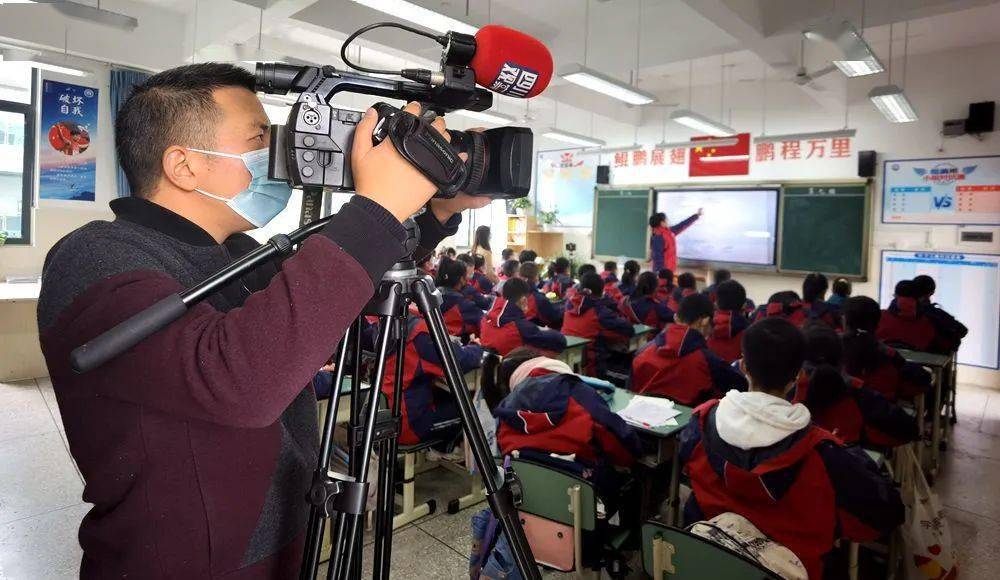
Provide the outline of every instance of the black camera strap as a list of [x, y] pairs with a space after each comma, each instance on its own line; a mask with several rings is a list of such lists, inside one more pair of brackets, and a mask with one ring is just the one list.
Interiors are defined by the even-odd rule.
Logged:
[[388, 137], [397, 151], [435, 185], [439, 188], [440, 194], [446, 197], [453, 197], [465, 182], [468, 169], [457, 152], [437, 129], [426, 119], [384, 103], [377, 103], [374, 107], [380, 116], [372, 137], [376, 146]]

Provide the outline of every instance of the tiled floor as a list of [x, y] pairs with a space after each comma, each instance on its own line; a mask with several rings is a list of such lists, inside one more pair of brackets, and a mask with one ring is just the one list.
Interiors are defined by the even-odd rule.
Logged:
[[[48, 379], [0, 384], [0, 580], [56, 580], [76, 577], [81, 554], [76, 535], [79, 522], [89, 507], [80, 500], [84, 483], [68, 452], [58, 410]], [[1000, 551], [1000, 493], [996, 484], [1000, 479], [1000, 392], [963, 385], [957, 398], [960, 417], [935, 488], [945, 504], [955, 547], [962, 563], [961, 578], [978, 580], [995, 577], [997, 556]], [[463, 478], [438, 469], [418, 480], [418, 498], [437, 497], [443, 510], [396, 532], [392, 565], [393, 578], [468, 578], [467, 557], [471, 542], [469, 519], [477, 505], [452, 516], [444, 512], [445, 501], [466, 491]], [[569, 575], [549, 573], [546, 578], [561, 578]], [[366, 558], [366, 571], [371, 562]]]

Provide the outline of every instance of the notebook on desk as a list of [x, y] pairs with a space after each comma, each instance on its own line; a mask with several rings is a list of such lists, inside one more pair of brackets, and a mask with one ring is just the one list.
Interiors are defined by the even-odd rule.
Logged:
[[667, 399], [639, 395], [635, 395], [624, 408], [617, 412], [627, 423], [637, 426], [652, 428], [677, 425], [676, 417], [681, 414], [680, 410], [676, 409], [673, 402]]

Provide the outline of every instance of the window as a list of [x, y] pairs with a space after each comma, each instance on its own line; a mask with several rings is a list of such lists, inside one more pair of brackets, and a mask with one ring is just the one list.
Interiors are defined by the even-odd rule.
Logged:
[[34, 178], [33, 171], [35, 155], [34, 136], [35, 77], [31, 68], [21, 63], [0, 63], [0, 237], [5, 237], [5, 244], [30, 244], [30, 222]]

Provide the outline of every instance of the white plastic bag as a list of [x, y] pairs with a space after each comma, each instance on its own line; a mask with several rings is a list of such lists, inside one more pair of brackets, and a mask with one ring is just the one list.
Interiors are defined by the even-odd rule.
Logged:
[[911, 448], [907, 446], [898, 450], [909, 455], [906, 459], [911, 468], [911, 479], [913, 483], [913, 498], [912, 505], [907, 507], [907, 517], [902, 530], [903, 542], [903, 564], [907, 580], [952, 580], [958, 578], [958, 563], [954, 553], [949, 525], [937, 494], [932, 491], [915, 457]]

